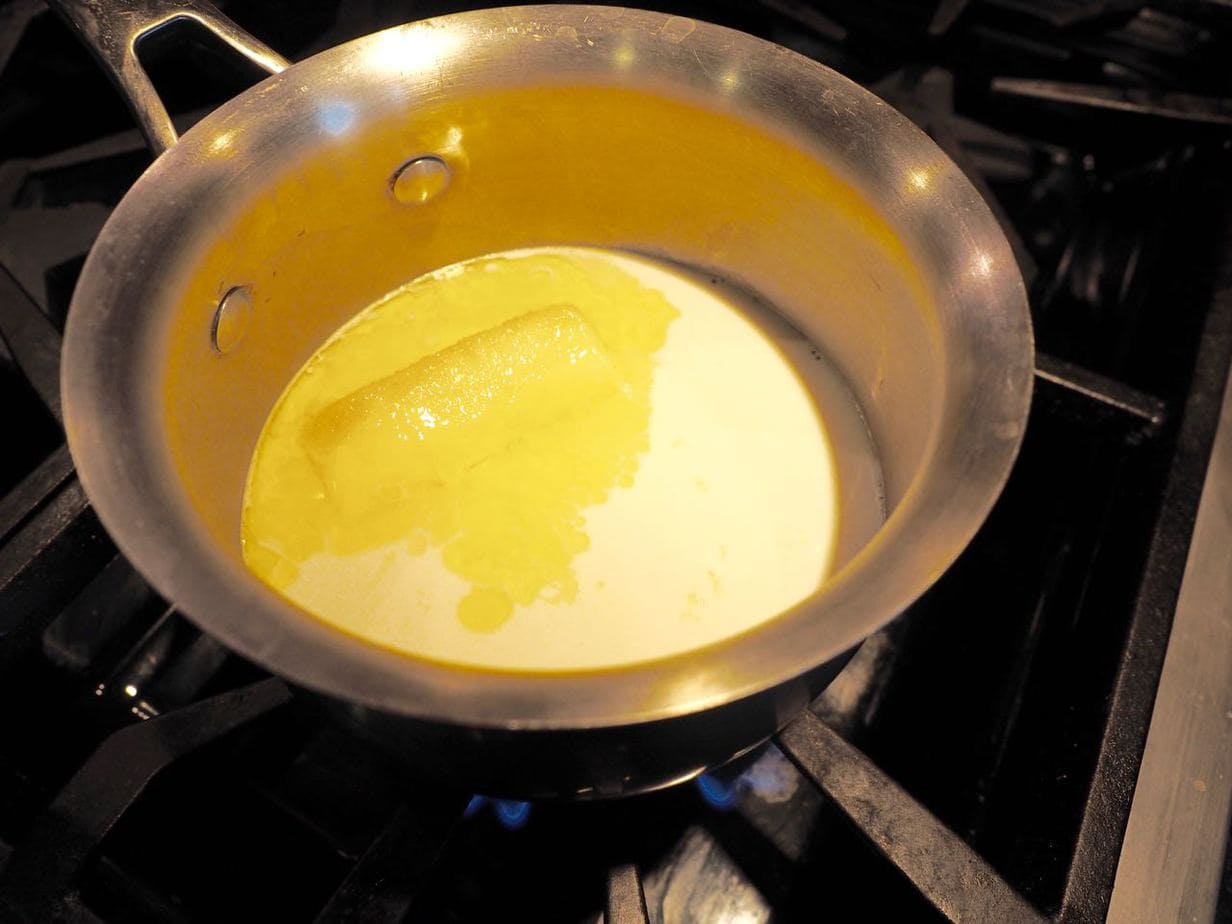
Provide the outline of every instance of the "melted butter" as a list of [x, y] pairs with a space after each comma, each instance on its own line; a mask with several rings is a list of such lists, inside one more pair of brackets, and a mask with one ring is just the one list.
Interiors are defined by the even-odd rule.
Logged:
[[[477, 667], [547, 671], [612, 666], [673, 654], [738, 633], [783, 611], [815, 590], [831, 566], [839, 527], [835, 456], [812, 394], [765, 332], [712, 288], [656, 262], [608, 251], [552, 247], [471, 260], [419, 278], [357, 315], [319, 349], [285, 390], [257, 444], [245, 499], [242, 546], [248, 567], [307, 610], [349, 632], [399, 651]], [[862, 434], [852, 409], [837, 429]]]
[[463, 624], [478, 632], [496, 630], [518, 604], [529, 604], [548, 588], [560, 602], [573, 602], [578, 591], [569, 564], [588, 545], [581, 510], [602, 501], [617, 483], [630, 483], [647, 440], [652, 360], [677, 312], [662, 295], [611, 263], [592, 255], [543, 254], [483, 259], [420, 278], [363, 313], [329, 340], [305, 366], [274, 411], [258, 448], [247, 494], [244, 545], [248, 564], [275, 587], [288, 588], [312, 555], [349, 556], [405, 538], [413, 552], [438, 547], [446, 567], [476, 588], [457, 610]]

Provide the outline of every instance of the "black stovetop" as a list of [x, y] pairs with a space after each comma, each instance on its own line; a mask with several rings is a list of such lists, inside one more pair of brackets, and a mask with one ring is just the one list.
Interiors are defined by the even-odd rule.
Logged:
[[[0, 484], [0, 917], [115, 921], [302, 920], [595, 920], [611, 900], [611, 924], [641, 916], [621, 895], [642, 884], [651, 921], [941, 920], [946, 888], [921, 883], [919, 860], [904, 865], [899, 809], [924, 807], [962, 840], [926, 826], [912, 851], [944, 868], [971, 848], [1005, 881], [970, 889], [978, 918], [980, 889], [1013, 888], [1044, 916], [1078, 922], [1104, 919], [1232, 346], [1232, 301], [1213, 294], [1231, 282], [1232, 9], [1221, 2], [1045, 0], [666, 2], [646, 5], [733, 25], [817, 58], [869, 87], [918, 122], [979, 186], [1007, 229], [1029, 287], [1039, 350], [1036, 394], [1024, 448], [1005, 493], [975, 542], [937, 586], [899, 622], [870, 641], [813, 711], [856, 748], [826, 766], [885, 773], [868, 815], [851, 824], [795, 765], [817, 768], [818, 755], [796, 736], [668, 792], [607, 804], [522, 805], [433, 788], [292, 700], [282, 683], [224, 650], [156, 596], [108, 542], [73, 475], [58, 420], [58, 345], [75, 279], [102, 221], [149, 161], [125, 107], [87, 54], [38, 1], [0, 1]], [[388, 25], [466, 6], [440, 2], [240, 0], [223, 5], [233, 18], [293, 59]], [[254, 78], [212, 46], [186, 33], [163, 36], [145, 60], [184, 126]]]

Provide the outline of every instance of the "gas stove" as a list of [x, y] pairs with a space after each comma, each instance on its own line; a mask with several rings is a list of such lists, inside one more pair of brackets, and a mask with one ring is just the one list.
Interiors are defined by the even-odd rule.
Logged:
[[[273, 678], [203, 634], [150, 588], [110, 543], [75, 478], [59, 421], [59, 343], [75, 280], [102, 222], [150, 160], [125, 107], [88, 54], [38, 0], [0, 0], [0, 387], [6, 450], [0, 454], [0, 920], [150, 921], [275, 920], [716, 922], [817, 920], [972, 921], [1232, 921], [1232, 879], [1224, 866], [1232, 782], [1232, 391], [1225, 396], [1232, 338], [1232, 12], [1221, 0], [950, 0], [921, 4], [895, 0], [684, 0], [647, 5], [740, 28], [817, 59], [865, 85], [925, 129], [981, 190], [1004, 227], [1029, 288], [1038, 348], [1035, 401], [1022, 453], [1002, 498], [969, 550], [913, 609], [869, 641], [813, 707], [758, 752], [662, 793], [607, 803], [533, 805], [443, 789], [327, 722]], [[292, 60], [389, 25], [466, 8], [453, 2], [234, 0], [224, 12]], [[181, 130], [257, 77], [207, 38], [174, 26], [151, 38], [142, 58]]]

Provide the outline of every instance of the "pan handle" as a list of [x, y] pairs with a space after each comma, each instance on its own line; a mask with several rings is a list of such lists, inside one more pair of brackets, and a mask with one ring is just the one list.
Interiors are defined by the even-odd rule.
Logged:
[[205, 0], [48, 0], [49, 5], [65, 19], [106, 69], [135, 116], [149, 147], [156, 157], [175, 143], [178, 137], [169, 114], [137, 58], [136, 49], [139, 41], [174, 21], [190, 20], [210, 31], [233, 49], [270, 74], [279, 73], [290, 65], [289, 61], [247, 33]]

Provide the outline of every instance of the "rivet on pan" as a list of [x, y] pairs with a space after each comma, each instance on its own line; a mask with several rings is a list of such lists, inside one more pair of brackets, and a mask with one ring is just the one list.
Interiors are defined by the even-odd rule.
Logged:
[[235, 286], [228, 290], [219, 303], [214, 315], [211, 327], [211, 339], [213, 347], [221, 354], [226, 354], [232, 350], [241, 342], [250, 324], [253, 311], [251, 290], [245, 286]]
[[434, 155], [427, 155], [412, 159], [401, 166], [394, 174], [391, 181], [391, 189], [396, 200], [403, 205], [418, 205], [426, 203], [441, 194], [447, 187], [450, 181], [450, 168], [442, 158]]

